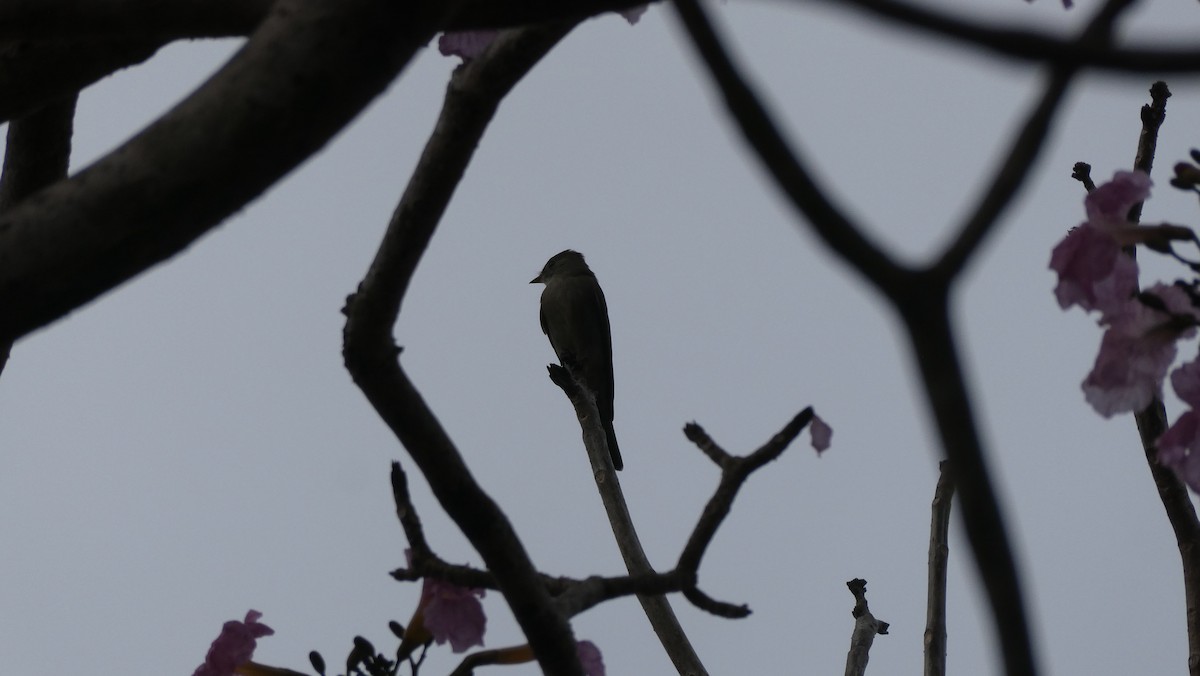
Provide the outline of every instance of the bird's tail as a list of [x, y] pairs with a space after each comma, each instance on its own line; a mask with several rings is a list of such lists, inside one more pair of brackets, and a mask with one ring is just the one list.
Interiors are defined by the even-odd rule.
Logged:
[[619, 471], [623, 469], [623, 463], [612, 422], [606, 422], [604, 426], [607, 439], [607, 443], [614, 468]]

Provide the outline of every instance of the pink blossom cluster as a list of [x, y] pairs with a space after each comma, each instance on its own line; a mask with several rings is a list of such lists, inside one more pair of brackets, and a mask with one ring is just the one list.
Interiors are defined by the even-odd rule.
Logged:
[[255, 649], [257, 638], [272, 635], [275, 631], [258, 621], [262, 614], [254, 610], [249, 610], [244, 621], [231, 620], [225, 623], [218, 637], [213, 641], [203, 664], [195, 670], [193, 676], [233, 676], [238, 669], [249, 663]]
[[[1177, 355], [1177, 341], [1196, 337], [1200, 316], [1191, 287], [1158, 283], [1139, 293], [1136, 260], [1121, 249], [1141, 243], [1159, 251], [1169, 248], [1169, 240], [1191, 238], [1191, 231], [1177, 226], [1138, 226], [1127, 219], [1131, 209], [1150, 195], [1151, 179], [1143, 172], [1117, 172], [1112, 180], [1090, 192], [1085, 199], [1086, 221], [1072, 230], [1053, 250], [1049, 267], [1059, 274], [1054, 294], [1063, 310], [1075, 305], [1099, 313], [1104, 332], [1095, 365], [1081, 385], [1087, 401], [1104, 417], [1143, 410], [1161, 396], [1163, 383]], [[1179, 397], [1191, 407], [1158, 441], [1160, 463], [1172, 468], [1193, 490], [1200, 491], [1200, 413], [1200, 359], [1176, 369], [1170, 379]]]

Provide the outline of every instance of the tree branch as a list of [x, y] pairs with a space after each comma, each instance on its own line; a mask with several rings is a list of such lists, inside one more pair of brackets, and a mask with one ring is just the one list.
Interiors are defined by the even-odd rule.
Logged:
[[[243, 36], [251, 34], [270, 12], [276, 0], [97, 0], [1, 0], [0, 5], [0, 38], [31, 39], [96, 38], [152, 38], [164, 40]], [[508, 28], [531, 24], [561, 21], [578, 21], [604, 12], [624, 10], [647, 4], [647, 0], [461, 0], [455, 13], [445, 15], [433, 26], [434, 32], [464, 30]], [[412, 11], [429, 15], [439, 14], [439, 0], [410, 3]]]
[[165, 43], [143, 38], [132, 38], [124, 40], [88, 40], [29, 42], [0, 41], [0, 123], [28, 115], [55, 101], [74, 94], [85, 87], [119, 70], [145, 61]]
[[[15, 120], [9, 125], [2, 174], [0, 178], [0, 213], [4, 212], [41, 188], [66, 176], [69, 164], [74, 117], [77, 94], [71, 95], [21, 119]], [[0, 338], [0, 373], [4, 371], [12, 346], [12, 341]]]
[[263, 191], [326, 143], [380, 93], [431, 35], [432, 18], [405, 10], [408, 5], [385, 0], [280, 0], [280, 6], [230, 62], [182, 103], [112, 153], [70, 179], [54, 184], [0, 216], [0, 338], [15, 339], [50, 323], [154, 265], [174, 256]]
[[[1031, 172], [1031, 167], [1043, 147], [1051, 125], [1069, 85], [1078, 71], [1078, 66], [1069, 63], [1057, 65], [1051, 70], [1041, 97], [1029, 115], [1020, 132], [1012, 142], [1008, 154], [995, 173], [984, 195], [954, 241], [934, 266], [934, 274], [943, 278], [947, 284], [957, 275], [985, 238], [994, 228], [1001, 215]], [[1079, 46], [1092, 45], [1105, 45], [1110, 44], [1113, 24], [1120, 14], [1137, 0], [1117, 0], [1105, 3], [1074, 43]]]
[[800, 158], [783, 136], [770, 114], [746, 81], [741, 77], [704, 11], [696, 0], [677, 0], [674, 4], [697, 52], [706, 64], [739, 130], [779, 189], [786, 195], [826, 245], [885, 293], [901, 283], [907, 272], [863, 235], [858, 227], [826, 196]]
[[996, 55], [1028, 61], [1038, 61], [1050, 64], [1137, 73], [1182, 73], [1200, 71], [1200, 49], [1162, 49], [1151, 47], [1115, 48], [1109, 45], [1081, 43], [1057, 38], [1019, 28], [996, 28], [992, 23], [984, 24], [957, 18], [947, 13], [893, 0], [824, 0], [837, 7], [856, 9], [917, 30], [987, 50]]
[[927, 621], [924, 636], [924, 676], [945, 676], [946, 642], [946, 591], [948, 560], [948, 532], [954, 486], [947, 464], [948, 460], [939, 462], [939, 477], [932, 502], [932, 511], [928, 557], [927, 604]]
[[456, 447], [398, 363], [392, 331], [413, 273], [482, 135], [504, 96], [575, 24], [560, 24], [521, 30], [502, 35], [483, 55], [457, 70], [450, 81], [442, 114], [389, 224], [378, 251], [357, 292], [347, 301], [343, 356], [350, 374], [385, 423], [392, 429], [425, 476], [436, 498], [485, 561], [546, 674], [582, 675], [567, 617], [556, 610], [522, 543], [502, 511], [472, 477]]
[[[1175, 536], [1182, 563], [1188, 644], [1188, 668], [1190, 676], [1200, 676], [1200, 522], [1187, 490], [1174, 471], [1161, 465], [1158, 460], [1157, 441], [1168, 427], [1165, 408], [1161, 398], [1157, 397], [1145, 410], [1135, 413], [1135, 419], [1146, 459], [1157, 491]], [[1150, 87], [1151, 103], [1143, 106], [1140, 113], [1142, 125], [1135, 154], [1134, 167], [1149, 174], [1152, 170], [1159, 131], [1166, 117], [1166, 103], [1171, 94], [1165, 83], [1160, 81]], [[1140, 221], [1143, 204], [1138, 202], [1130, 211], [1129, 218], [1134, 224]]]

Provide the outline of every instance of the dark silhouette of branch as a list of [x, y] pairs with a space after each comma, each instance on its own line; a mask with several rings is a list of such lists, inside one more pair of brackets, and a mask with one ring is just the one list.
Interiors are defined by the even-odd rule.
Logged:
[[504, 96], [575, 24], [569, 23], [520, 30], [501, 35], [483, 55], [455, 71], [447, 90], [443, 110], [367, 273], [345, 308], [344, 359], [351, 376], [384, 422], [393, 430], [426, 478], [436, 498], [478, 552], [492, 574], [545, 673], [575, 676], [583, 674], [567, 618], [555, 609], [550, 596], [507, 517], [471, 475], [456, 447], [400, 366], [392, 332], [413, 273], [481, 137]]
[[947, 467], [948, 460], [939, 462], [939, 477], [932, 502], [932, 511], [928, 557], [927, 603], [927, 618], [924, 636], [924, 676], [945, 676], [946, 642], [946, 592], [948, 561], [948, 532], [954, 485]]
[[[1041, 97], [1028, 116], [1020, 132], [1011, 143], [1009, 152], [992, 178], [984, 195], [954, 241], [934, 267], [935, 273], [944, 277], [948, 283], [957, 275], [985, 238], [994, 228], [1000, 216], [1031, 172], [1032, 165], [1042, 149], [1052, 121], [1071, 81], [1078, 71], [1076, 64], [1056, 64], [1049, 75]], [[1118, 0], [1106, 3], [1084, 30], [1074, 44], [1083, 45], [1108, 45], [1111, 40], [1112, 27], [1118, 15], [1137, 0]]]
[[[965, 234], [941, 267], [918, 270], [905, 269], [868, 241], [850, 221], [823, 196], [796, 154], [791, 150], [756, 94], [739, 74], [697, 0], [675, 0], [680, 18], [721, 92], [740, 131], [780, 187], [823, 242], [889, 298], [905, 322], [946, 458], [950, 460], [961, 496], [962, 514], [974, 558], [986, 589], [1009, 676], [1036, 674], [1036, 669], [1023, 595], [1006, 529], [990, 477], [966, 388], [948, 313], [949, 290], [956, 275], [1020, 185], [1016, 171], [1038, 154], [1052, 115], [1075, 68], [1059, 66], [999, 174], [998, 181], [978, 207]], [[1110, 0], [1073, 44], [1080, 48], [1104, 43], [1117, 16], [1131, 3], [1127, 0]]]
[[1020, 28], [996, 28], [993, 21], [986, 24], [958, 18], [944, 12], [894, 0], [825, 0], [835, 7], [856, 9], [901, 25], [984, 49], [998, 56], [1065, 66], [1094, 68], [1135, 73], [1180, 73], [1200, 71], [1200, 50], [1182, 48], [1132, 47], [1119, 48], [1108, 45], [1083, 43], [1058, 38]]
[[[680, 556], [678, 567], [685, 570], [698, 571], [699, 564], [717, 529], [730, 512], [733, 501], [741, 487], [753, 472], [779, 457], [813, 418], [813, 409], [809, 407], [803, 410], [765, 444], [747, 456], [739, 457], [730, 455], [722, 449], [718, 455], [724, 459], [716, 464], [722, 469], [722, 476], [715, 492], [706, 505], [700, 520], [694, 529]], [[719, 448], [699, 424], [692, 422], [683, 427], [685, 436], [703, 451], [706, 447]], [[714, 454], [710, 451], [704, 451], [712, 460]]]
[[[562, 389], [575, 408], [598, 490], [617, 544], [629, 573], [635, 576], [654, 572], [638, 536], [621, 489], [618, 474], [614, 470], [599, 412], [593, 395], [578, 384], [567, 369], [557, 365], [550, 365], [548, 369], [551, 380]], [[708, 673], [664, 595], [639, 594], [638, 599], [663, 648], [680, 674], [696, 676], [704, 676]]]
[[[812, 408], [806, 408], [765, 444], [746, 457], [733, 456], [722, 450], [722, 478], [702, 513], [674, 569], [665, 573], [654, 572], [646, 562], [643, 571], [631, 571], [631, 575], [611, 577], [593, 576], [583, 580], [538, 575], [538, 580], [554, 599], [553, 604], [563, 617], [572, 617], [605, 601], [631, 595], [655, 597], [678, 591], [700, 609], [725, 618], [742, 618], [751, 614], [748, 607], [715, 600], [697, 588], [698, 569], [704, 552], [711, 543], [721, 523], [729, 513], [734, 499], [750, 474], [777, 458], [813, 418]], [[397, 514], [411, 546], [411, 566], [391, 572], [394, 579], [411, 582], [427, 576], [449, 581], [461, 586], [504, 591], [501, 576], [493, 572], [445, 563], [430, 550], [408, 492], [406, 478], [398, 463], [393, 463], [391, 477]], [[718, 447], [699, 425], [692, 423], [685, 427], [685, 435], [698, 446]], [[603, 441], [604, 431], [596, 424], [597, 429], [584, 432], [598, 446], [594, 451], [597, 460], [612, 462]], [[591, 404], [591, 411], [585, 406], [580, 414], [588, 427], [598, 418], [592, 397], [581, 397]], [[681, 661], [680, 674], [705, 674], [701, 664]], [[462, 462], [453, 448], [442, 449], [452, 453], [454, 462]], [[573, 379], [565, 375], [570, 384], [564, 387], [578, 389]], [[419, 451], [411, 451], [416, 459]], [[569, 394], [573, 401], [578, 394]]]
[[97, 39], [34, 42], [20, 41], [0, 41], [0, 123], [28, 115], [45, 106], [73, 95], [83, 88], [119, 70], [144, 61], [154, 54], [163, 43], [143, 38], [131, 38], [123, 40]]
[[[69, 164], [75, 107], [78, 95], [72, 94], [25, 117], [13, 121], [9, 126], [3, 164], [3, 172], [0, 176], [0, 214], [42, 188], [66, 176]], [[12, 346], [12, 341], [0, 338], [0, 373], [4, 371]]]
[[434, 20], [391, 0], [280, 0], [277, 8], [235, 57], [193, 94], [138, 135], [74, 177], [53, 184], [0, 216], [0, 338], [16, 339], [59, 318], [124, 281], [177, 254], [323, 146], [385, 88], [419, 48], [429, 41]]
[[800, 157], [790, 146], [770, 114], [746, 81], [740, 75], [704, 12], [695, 0], [685, 0], [674, 3], [682, 22], [724, 98], [724, 102], [745, 140], [754, 150], [759, 160], [781, 190], [824, 242], [878, 288], [888, 289], [901, 284], [906, 272], [863, 235], [860, 229], [826, 195]]
[[856, 578], [846, 583], [856, 601], [852, 614], [855, 619], [855, 625], [852, 632], [851, 645], [847, 658], [845, 676], [864, 676], [869, 657], [869, 651], [876, 634], [884, 635], [888, 633], [889, 624], [874, 617], [869, 610], [866, 594], [866, 580]]
[[[4, 0], [0, 5], [0, 38], [36, 39], [91, 38], [150, 38], [165, 40], [243, 36], [252, 33], [273, 8], [274, 0], [99, 0]], [[491, 28], [508, 28], [531, 24], [561, 21], [578, 21], [604, 12], [624, 10], [647, 4], [647, 0], [460, 0], [457, 11], [442, 16], [433, 27], [434, 32]], [[438, 0], [409, 3], [412, 11], [433, 15], [442, 3]]]

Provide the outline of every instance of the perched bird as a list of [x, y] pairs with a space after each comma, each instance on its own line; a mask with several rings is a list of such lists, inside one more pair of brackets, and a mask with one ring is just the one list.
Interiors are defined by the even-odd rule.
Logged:
[[623, 464], [612, 423], [614, 416], [614, 385], [611, 334], [605, 297], [595, 276], [586, 263], [582, 254], [566, 249], [549, 259], [538, 276], [530, 282], [546, 284], [541, 296], [540, 323], [563, 367], [567, 368], [579, 382], [593, 392], [599, 410], [614, 468], [621, 471]]

